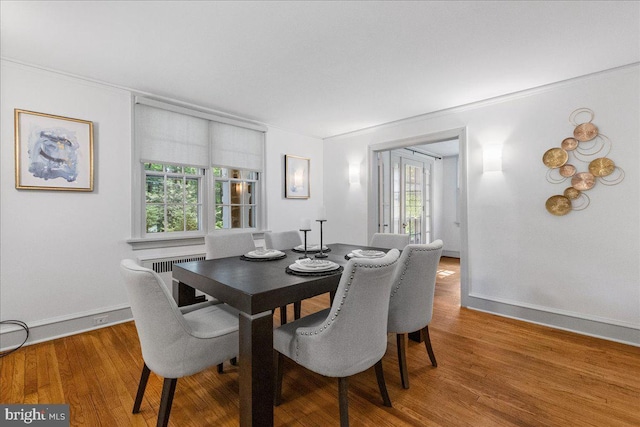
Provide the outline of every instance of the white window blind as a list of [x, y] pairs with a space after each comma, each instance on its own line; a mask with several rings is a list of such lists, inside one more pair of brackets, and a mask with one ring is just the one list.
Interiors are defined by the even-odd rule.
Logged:
[[189, 165], [207, 167], [207, 160], [209, 156], [209, 122], [203, 119], [141, 104], [135, 104], [135, 120], [136, 142], [139, 160], [152, 162]]
[[262, 172], [263, 168], [264, 146], [264, 132], [254, 130], [218, 122], [211, 122], [210, 127], [211, 149], [211, 164], [216, 166], [236, 168], [241, 169]]

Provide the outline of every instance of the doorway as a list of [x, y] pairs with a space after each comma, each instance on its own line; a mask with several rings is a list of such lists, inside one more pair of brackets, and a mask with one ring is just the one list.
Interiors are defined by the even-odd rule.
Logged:
[[378, 232], [385, 233], [409, 234], [411, 243], [425, 243], [431, 241], [431, 235], [432, 223], [431, 219], [432, 205], [431, 188], [432, 182], [431, 173], [435, 157], [427, 155], [416, 149], [402, 148], [377, 153], [379, 170], [378, 177], [378, 209], [379, 215]]

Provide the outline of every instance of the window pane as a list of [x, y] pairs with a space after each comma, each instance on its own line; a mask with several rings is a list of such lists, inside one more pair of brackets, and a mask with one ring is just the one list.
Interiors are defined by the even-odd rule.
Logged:
[[167, 203], [183, 203], [184, 197], [183, 193], [184, 189], [183, 178], [167, 178]]
[[181, 173], [183, 172], [183, 168], [182, 166], [166, 165], [166, 172], [169, 173]]
[[230, 212], [229, 210], [229, 206], [216, 206], [216, 229], [229, 229], [229, 216]]
[[164, 199], [164, 177], [160, 176], [146, 176], [146, 201], [149, 203], [162, 203]]
[[241, 179], [241, 177], [242, 171], [237, 169], [231, 169], [230, 172], [230, 177], [236, 179]]
[[244, 184], [246, 189], [245, 196], [244, 204], [255, 204], [254, 198], [254, 194], [255, 184], [251, 182], [248, 182]]
[[146, 163], [144, 165], [145, 170], [153, 171], [157, 171], [162, 172], [163, 170], [163, 166], [162, 164]]
[[184, 172], [185, 174], [196, 175], [202, 175], [201, 170], [200, 168], [192, 167], [184, 167]]
[[176, 231], [184, 231], [184, 207], [181, 205], [167, 205], [167, 230], [165, 230], [169, 232]]
[[237, 182], [233, 182], [232, 184], [231, 182], [231, 204], [240, 204], [242, 203], [243, 195], [242, 190], [243, 186], [242, 183]]
[[250, 171], [244, 171], [243, 174], [244, 175], [243, 178], [249, 180], [258, 180], [258, 172]]
[[213, 173], [215, 177], [228, 177], [228, 170], [225, 168], [214, 167], [213, 169]]
[[231, 206], [231, 228], [242, 228], [242, 208], [239, 206]]
[[215, 198], [216, 204], [230, 204], [229, 193], [229, 182], [223, 181], [217, 181], [215, 184]]
[[243, 209], [245, 209], [244, 222], [244, 228], [252, 228], [256, 227], [255, 216], [255, 206], [247, 206]]
[[185, 205], [186, 227], [186, 231], [195, 231], [199, 230], [199, 205]]
[[186, 179], [185, 198], [185, 203], [194, 204], [198, 204], [198, 197], [199, 193], [198, 189], [199, 179]]
[[164, 232], [164, 205], [156, 205], [146, 204], [146, 225], [147, 233], [153, 233]]

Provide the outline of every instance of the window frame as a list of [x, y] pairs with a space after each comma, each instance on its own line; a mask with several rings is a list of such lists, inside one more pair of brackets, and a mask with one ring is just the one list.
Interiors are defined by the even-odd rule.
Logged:
[[[206, 187], [207, 168], [200, 166], [162, 163], [158, 162], [141, 162], [142, 176], [141, 186], [143, 199], [140, 213], [142, 224], [143, 236], [148, 237], [187, 236], [203, 234], [206, 230], [207, 216], [205, 211], [206, 207], [204, 193], [205, 195]], [[147, 180], [147, 176], [155, 176], [163, 178], [163, 187], [165, 192], [162, 203], [153, 203], [157, 205], [163, 205], [164, 221], [166, 225], [168, 206], [179, 204], [170, 202], [166, 198], [166, 184], [168, 179], [173, 178], [181, 178], [184, 183], [188, 180], [196, 179], [198, 182], [198, 202], [195, 204], [198, 210], [198, 230], [193, 230], [171, 231], [149, 232], [147, 225], [147, 200], [146, 196]], [[200, 170], [201, 174], [191, 174], [184, 172], [170, 172], [166, 170], [169, 167], [194, 168]], [[146, 164], [162, 165], [162, 171], [146, 170]], [[185, 199], [186, 195], [186, 186], [183, 190], [183, 194], [182, 207], [194, 204], [188, 204]], [[186, 215], [184, 218], [183, 228], [186, 228]]]
[[[230, 167], [216, 166], [211, 166], [210, 173], [212, 182], [210, 195], [211, 197], [211, 216], [210, 221], [211, 227], [209, 232], [222, 233], [244, 232], [249, 231], [256, 232], [262, 229], [264, 207], [262, 202], [267, 199], [262, 197], [264, 184], [264, 176], [262, 172]], [[217, 228], [216, 215], [218, 204], [216, 200], [216, 186], [217, 182], [229, 182], [229, 191], [232, 183], [240, 183], [244, 185], [248, 183], [253, 183], [254, 189], [251, 196], [255, 199], [250, 203], [246, 203], [244, 199], [241, 203], [222, 203], [221, 206], [226, 206], [230, 207], [239, 206], [241, 209], [241, 223], [245, 224], [245, 207], [253, 206], [255, 213], [255, 223], [253, 227], [239, 227]], [[215, 168], [226, 169], [229, 173], [232, 169], [240, 171], [240, 178], [236, 178], [229, 176], [217, 176], [214, 172]], [[245, 176], [245, 174], [258, 174], [256, 179]], [[242, 194], [243, 198], [246, 194], [243, 190]]]

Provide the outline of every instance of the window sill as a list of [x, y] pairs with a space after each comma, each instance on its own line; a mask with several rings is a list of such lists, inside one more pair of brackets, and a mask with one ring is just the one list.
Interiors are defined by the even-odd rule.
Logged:
[[196, 236], [165, 236], [159, 237], [137, 238], [128, 239], [126, 242], [132, 246], [133, 250], [138, 250], [162, 248], [200, 245], [204, 245], [204, 235], [198, 235]]

